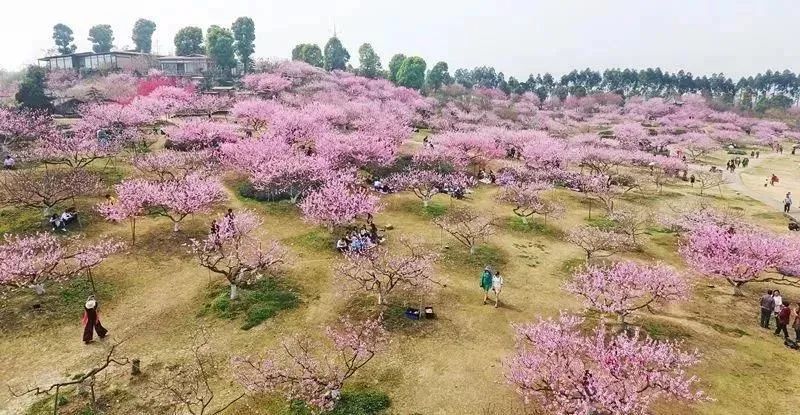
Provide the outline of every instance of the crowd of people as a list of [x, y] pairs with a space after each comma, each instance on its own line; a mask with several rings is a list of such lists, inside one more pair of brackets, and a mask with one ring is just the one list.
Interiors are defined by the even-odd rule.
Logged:
[[370, 220], [366, 226], [353, 230], [337, 240], [336, 245], [336, 249], [342, 253], [359, 253], [371, 249], [379, 244], [384, 240], [379, 234], [377, 226]]
[[734, 173], [736, 168], [740, 167], [745, 168], [747, 167], [750, 161], [748, 157], [741, 158], [736, 156], [734, 159], [730, 159], [726, 165], [726, 169], [732, 173]]
[[[791, 302], [783, 299], [779, 290], [769, 290], [760, 298], [760, 326], [766, 329], [770, 329], [770, 322], [774, 316], [776, 327], [773, 335], [778, 336], [783, 335], [785, 345], [792, 348], [797, 349], [800, 342], [800, 303], [796, 303], [794, 309]], [[791, 339], [788, 330], [790, 324], [794, 331], [795, 336], [794, 340]]]

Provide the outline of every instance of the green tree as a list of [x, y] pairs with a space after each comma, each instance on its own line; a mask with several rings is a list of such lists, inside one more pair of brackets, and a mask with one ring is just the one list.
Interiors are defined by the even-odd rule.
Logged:
[[24, 76], [19, 85], [18, 91], [15, 95], [15, 99], [24, 108], [44, 110], [51, 110], [52, 106], [49, 98], [45, 94], [45, 89], [46, 73], [44, 68], [32, 65], [27, 68]]
[[192, 26], [188, 26], [180, 29], [176, 34], [174, 40], [175, 48], [175, 54], [178, 56], [186, 56], [196, 54], [203, 54], [205, 51], [203, 45], [203, 33], [201, 28]]
[[209, 27], [206, 36], [206, 44], [207, 54], [214, 62], [218, 67], [228, 73], [230, 73], [230, 69], [236, 67], [236, 62], [234, 54], [234, 37], [232, 32], [228, 29], [215, 25]]
[[435, 64], [428, 73], [426, 80], [428, 88], [432, 90], [439, 89], [443, 85], [447, 85], [453, 82], [449, 73], [449, 68], [447, 62], [440, 61]]
[[382, 70], [382, 66], [379, 57], [369, 43], [363, 43], [359, 49], [359, 61], [360, 63], [359, 74], [369, 78], [375, 78], [379, 76]]
[[146, 19], [138, 19], [133, 27], [132, 40], [136, 46], [135, 50], [139, 52], [150, 53], [152, 49], [152, 35], [156, 29], [156, 25], [153, 21]]
[[345, 70], [350, 57], [349, 53], [343, 46], [339, 39], [334, 36], [329, 39], [324, 49], [324, 68], [329, 71], [334, 70]]
[[393, 82], [397, 83], [397, 73], [399, 69], [406, 57], [404, 54], [395, 54], [391, 59], [388, 65], [389, 75], [389, 80]]
[[52, 37], [57, 47], [58, 53], [62, 55], [70, 54], [75, 52], [76, 47], [73, 43], [74, 40], [73, 35], [73, 31], [66, 25], [60, 23], [53, 26], [53, 33]]
[[113, 42], [114, 40], [113, 31], [110, 25], [104, 24], [96, 25], [90, 28], [88, 40], [93, 43], [92, 50], [96, 53], [102, 53], [109, 52], [114, 47]]
[[254, 43], [255, 39], [255, 28], [253, 20], [249, 17], [240, 17], [233, 23], [232, 28], [233, 34], [235, 41], [235, 50], [237, 55], [242, 63], [245, 72], [249, 72], [252, 67], [252, 61], [251, 57], [255, 49]]
[[292, 51], [292, 60], [297, 60], [302, 61], [316, 67], [323, 67], [323, 57], [321, 48], [315, 44], [297, 44]]
[[420, 89], [423, 87], [425, 79], [426, 63], [422, 57], [412, 56], [406, 58], [401, 65], [396, 74], [397, 84], [403, 86], [415, 89]]
[[472, 72], [469, 70], [464, 68], [460, 68], [455, 70], [454, 74], [454, 81], [459, 84], [467, 88], [472, 88], [475, 83], [472, 76]]

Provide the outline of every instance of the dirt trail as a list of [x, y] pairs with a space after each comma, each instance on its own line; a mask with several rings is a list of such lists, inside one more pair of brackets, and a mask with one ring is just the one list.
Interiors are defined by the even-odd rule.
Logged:
[[[796, 160], [790, 155], [774, 153], [768, 153], [756, 159], [751, 158], [748, 168], [738, 168], [735, 173], [723, 172], [729, 182], [727, 186], [731, 189], [761, 202], [777, 211], [781, 211], [783, 207], [783, 201], [787, 192], [792, 192], [795, 197], [798, 193], [794, 189], [800, 189], [800, 177]], [[795, 202], [788, 216], [800, 221], [800, 210]], [[781, 180], [774, 185], [765, 186], [765, 182], [774, 172]]]

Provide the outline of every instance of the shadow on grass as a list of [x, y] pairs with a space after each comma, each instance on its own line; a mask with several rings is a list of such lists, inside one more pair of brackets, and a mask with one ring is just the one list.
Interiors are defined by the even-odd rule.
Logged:
[[[92, 288], [87, 278], [82, 276], [61, 284], [52, 284], [48, 286], [45, 295], [36, 295], [32, 289], [25, 288], [11, 293], [5, 298], [0, 297], [0, 332], [4, 335], [16, 332], [38, 331], [47, 326], [59, 325], [66, 321], [79, 321], [84, 309], [84, 304], [88, 296], [92, 294]], [[114, 295], [113, 288], [96, 280], [95, 285], [97, 291], [96, 295], [100, 303], [100, 311]]]
[[649, 319], [644, 319], [639, 322], [639, 326], [651, 337], [657, 340], [680, 340], [687, 339], [692, 337], [692, 332], [682, 327], [671, 324], [661, 320]]
[[[343, 390], [339, 400], [331, 411], [323, 412], [324, 415], [377, 415], [384, 414], [391, 405], [391, 400], [387, 394], [381, 391], [368, 388], [360, 388], [350, 388]], [[293, 401], [289, 404], [288, 415], [311, 415], [319, 413], [312, 410], [302, 401]]]
[[430, 304], [425, 299], [407, 292], [394, 292], [388, 297], [386, 305], [378, 306], [375, 295], [355, 295], [349, 298], [340, 314], [349, 316], [357, 320], [365, 320], [374, 318], [383, 313], [383, 326], [387, 331], [420, 337], [431, 333], [438, 328], [436, 323], [438, 319], [426, 319], [423, 315], [417, 320], [407, 317], [405, 313], [408, 308], [422, 309]]
[[503, 249], [491, 244], [484, 244], [477, 247], [474, 254], [470, 254], [468, 250], [460, 245], [445, 249], [442, 256], [442, 263], [449, 268], [471, 269], [482, 268], [487, 265], [497, 268], [501, 268], [508, 264], [509, 255]]
[[226, 285], [216, 287], [209, 296], [209, 300], [200, 314], [211, 314], [219, 318], [232, 320], [244, 317], [241, 329], [248, 330], [277, 315], [280, 311], [294, 308], [298, 306], [300, 302], [298, 294], [285, 282], [270, 278], [266, 278], [248, 286], [239, 287], [239, 298], [235, 300], [229, 299], [230, 287]]
[[428, 206], [423, 206], [422, 202], [416, 199], [410, 200], [403, 200], [396, 202], [394, 208], [398, 210], [410, 213], [414, 215], [428, 219], [430, 219], [444, 215], [449, 210], [449, 205], [438, 201], [431, 201]]
[[736, 327], [729, 327], [715, 322], [707, 319], [695, 317], [689, 317], [686, 319], [690, 320], [695, 321], [711, 328], [718, 333], [733, 337], [738, 338], [745, 336], [749, 336], [749, 333], [743, 330]]
[[555, 238], [560, 238], [564, 233], [558, 228], [538, 218], [528, 218], [527, 223], [523, 222], [521, 217], [514, 216], [509, 218], [504, 224], [507, 229], [515, 232], [540, 235]]
[[332, 254], [337, 251], [333, 251], [335, 239], [326, 231], [322, 229], [314, 229], [309, 232], [291, 237], [284, 240], [288, 244], [296, 244], [302, 247], [315, 251]]

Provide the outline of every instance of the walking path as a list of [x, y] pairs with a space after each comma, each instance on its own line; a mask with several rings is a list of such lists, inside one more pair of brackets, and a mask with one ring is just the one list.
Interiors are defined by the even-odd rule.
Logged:
[[[800, 197], [800, 169], [797, 164], [800, 158], [796, 159], [789, 154], [767, 153], [757, 159], [751, 158], [747, 168], [737, 168], [735, 173], [723, 172], [729, 182], [727, 186], [731, 189], [761, 202], [773, 208], [777, 211], [782, 211], [783, 203], [786, 193], [791, 191], [794, 197]], [[787, 216], [800, 221], [800, 206], [796, 202]], [[780, 179], [778, 184], [764, 186], [765, 182], [774, 172]]]

